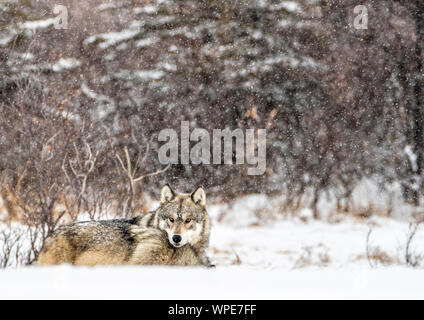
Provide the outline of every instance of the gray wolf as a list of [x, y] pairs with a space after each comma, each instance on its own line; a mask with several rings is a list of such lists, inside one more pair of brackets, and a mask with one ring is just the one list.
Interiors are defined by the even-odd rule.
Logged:
[[130, 219], [121, 219], [87, 222], [79, 222], [60, 228], [46, 240], [37, 260], [37, 265], [52, 265], [66, 263], [91, 266], [98, 265], [120, 264], [179, 265], [196, 265], [211, 266], [205, 251], [209, 243], [210, 223], [206, 208], [206, 197], [204, 189], [200, 187], [196, 188], [191, 194], [175, 193], [169, 185], [165, 185], [161, 191], [161, 199], [159, 207], [155, 211]]

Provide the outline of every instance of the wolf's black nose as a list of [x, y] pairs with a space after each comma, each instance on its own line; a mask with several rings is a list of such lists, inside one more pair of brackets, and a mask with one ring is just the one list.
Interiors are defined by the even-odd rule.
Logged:
[[172, 239], [175, 243], [179, 243], [182, 239], [183, 238], [179, 235], [174, 235], [172, 238]]

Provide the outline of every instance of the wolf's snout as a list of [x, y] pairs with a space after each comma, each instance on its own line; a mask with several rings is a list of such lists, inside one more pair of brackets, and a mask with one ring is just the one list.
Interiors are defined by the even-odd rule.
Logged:
[[174, 235], [172, 238], [173, 241], [178, 244], [179, 243], [181, 242], [182, 238], [180, 235]]

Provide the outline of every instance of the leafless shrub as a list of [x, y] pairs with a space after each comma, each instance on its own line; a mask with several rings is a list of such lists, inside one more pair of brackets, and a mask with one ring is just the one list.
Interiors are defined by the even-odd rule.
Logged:
[[[145, 143], [144, 152], [141, 144], [139, 144], [132, 129], [131, 134], [132, 145], [135, 152], [135, 160], [131, 158], [128, 146], [123, 146], [123, 151], [125, 162], [125, 164], [120, 155], [120, 152], [116, 151], [115, 156], [118, 161], [117, 170], [119, 172], [124, 176], [127, 181], [128, 191], [123, 208], [123, 215], [126, 217], [133, 215], [135, 209], [140, 206], [140, 202], [144, 200], [140, 191], [140, 184], [143, 179], [151, 176], [155, 176], [167, 171], [170, 167], [169, 164], [163, 168], [155, 171], [147, 173], [148, 172], [141, 173], [146, 162], [150, 149], [150, 142], [143, 136]], [[139, 205], [135, 204], [135, 199], [137, 195]]]
[[366, 258], [370, 267], [373, 268], [377, 267], [379, 264], [384, 265], [389, 265], [399, 263], [403, 260], [407, 266], [416, 268], [421, 266], [424, 258], [422, 254], [417, 253], [412, 250], [412, 245], [413, 241], [422, 222], [417, 220], [414, 222], [410, 223], [407, 235], [405, 246], [404, 260], [400, 258], [393, 257], [386, 252], [382, 250], [379, 246], [373, 246], [371, 242], [371, 235], [373, 231], [372, 227], [370, 227], [367, 233], [366, 240], [366, 246], [365, 250], [366, 254]]
[[424, 260], [424, 255], [420, 253], [417, 253], [412, 250], [412, 244], [415, 237], [423, 221], [422, 222], [421, 220], [410, 223], [408, 231], [405, 249], [405, 261], [408, 266], [416, 268], [422, 266], [423, 258]]
[[372, 232], [373, 231], [371, 227], [370, 227], [367, 233], [366, 240], [366, 256], [368, 263], [371, 268], [373, 268], [376, 266], [374, 261], [371, 258], [371, 247], [370, 240]]
[[378, 264], [385, 265], [391, 265], [398, 262], [399, 261], [395, 258], [391, 256], [386, 252], [381, 249], [381, 248], [377, 246], [377, 247], [371, 249], [367, 256], [368, 261], [372, 261], [374, 262], [370, 263], [374, 269]]
[[314, 265], [322, 267], [322, 266], [326, 266], [330, 263], [331, 259], [328, 253], [328, 248], [320, 242], [317, 246], [306, 246], [302, 248], [301, 254], [298, 258], [295, 263], [294, 268], [303, 268], [308, 266], [312, 266]]
[[2, 228], [0, 232], [0, 268], [16, 267], [23, 265], [29, 265], [35, 260], [38, 246], [38, 240], [33, 235], [31, 228], [19, 225], [0, 225]]
[[385, 265], [385, 266], [394, 264], [399, 262], [399, 261], [396, 257], [390, 256], [387, 252], [383, 250], [378, 246], [373, 246], [371, 240], [371, 235], [373, 231], [372, 227], [370, 225], [366, 238], [366, 253], [365, 253], [368, 263], [371, 268], [375, 268], [379, 265]]
[[15, 264], [13, 260], [18, 261], [20, 260], [21, 248], [21, 240], [22, 234], [21, 234], [14, 230], [8, 229], [4, 229], [0, 231], [0, 268], [4, 268], [12, 266]]
[[242, 261], [240, 257], [236, 251], [232, 248], [233, 253], [235, 257], [235, 259], [230, 263], [233, 265], [241, 265], [242, 263]]
[[65, 177], [64, 190], [66, 194], [63, 198], [63, 203], [72, 221], [76, 221], [79, 215], [83, 212], [89, 213], [90, 218], [94, 219], [99, 204], [102, 208], [102, 200], [98, 199], [93, 192], [95, 187], [94, 183], [96, 170], [98, 166], [98, 161], [101, 151], [98, 147], [96, 148], [88, 143], [87, 138], [88, 135], [85, 120], [77, 132], [75, 137], [69, 138], [70, 145], [66, 152], [61, 165], [61, 174]]

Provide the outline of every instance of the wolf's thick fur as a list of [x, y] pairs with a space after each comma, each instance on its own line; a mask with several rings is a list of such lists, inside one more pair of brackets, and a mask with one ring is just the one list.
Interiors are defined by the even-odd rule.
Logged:
[[[202, 188], [198, 188], [191, 194], [182, 194], [174, 193], [168, 185], [162, 189], [161, 204], [157, 210], [131, 219], [119, 219], [104, 221], [74, 223], [59, 229], [46, 240], [38, 258], [38, 265], [47, 265], [67, 263], [79, 265], [139, 264], [190, 265], [200, 265], [211, 266], [205, 252], [209, 241], [210, 224], [208, 215], [205, 208], [205, 195]], [[176, 234], [181, 239], [178, 243], [174, 241]]]

